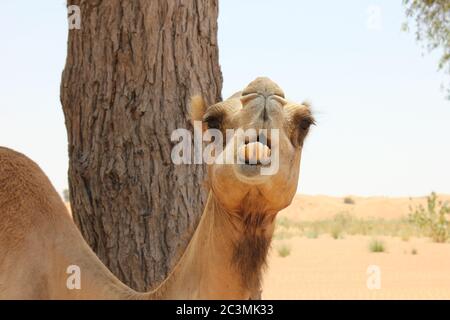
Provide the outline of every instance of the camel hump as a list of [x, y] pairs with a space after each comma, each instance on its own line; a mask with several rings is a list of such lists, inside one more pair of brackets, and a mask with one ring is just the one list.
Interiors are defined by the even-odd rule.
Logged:
[[283, 90], [273, 81], [270, 78], [266, 77], [259, 77], [254, 80], [246, 87], [242, 93], [242, 95], [254, 94], [254, 93], [263, 95], [266, 97], [272, 95], [276, 95], [284, 98], [285, 96]]
[[[32, 212], [50, 212], [52, 207], [55, 205], [59, 206], [58, 202], [63, 203], [61, 199], [48, 178], [39, 166], [33, 161], [23, 154], [4, 147], [0, 147], [0, 216], [7, 215], [7, 212], [20, 212], [20, 208], [33, 208]], [[15, 207], [15, 210], [9, 210]]]
[[[18, 188], [29, 186], [29, 184], [35, 182], [34, 180], [40, 178], [39, 173], [43, 173], [36, 163], [21, 153], [5, 147], [0, 147], [0, 195], [3, 196], [8, 193], [9, 193]], [[9, 189], [5, 188], [5, 186], [13, 187]]]

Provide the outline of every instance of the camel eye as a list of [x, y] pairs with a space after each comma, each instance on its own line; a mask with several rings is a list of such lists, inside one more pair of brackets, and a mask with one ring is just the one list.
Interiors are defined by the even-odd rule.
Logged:
[[308, 115], [309, 116], [304, 116], [299, 119], [297, 123], [298, 128], [295, 132], [297, 133], [293, 139], [295, 145], [298, 146], [302, 146], [305, 139], [308, 134], [310, 127], [310, 126], [315, 124], [314, 118], [313, 117]]
[[217, 117], [212, 116], [205, 118], [205, 121], [207, 125], [208, 129], [220, 129], [221, 125], [221, 119]]
[[305, 118], [300, 121], [299, 126], [302, 130], [307, 131], [310, 127], [310, 126], [314, 124], [314, 120], [313, 119], [308, 117], [309, 118]]

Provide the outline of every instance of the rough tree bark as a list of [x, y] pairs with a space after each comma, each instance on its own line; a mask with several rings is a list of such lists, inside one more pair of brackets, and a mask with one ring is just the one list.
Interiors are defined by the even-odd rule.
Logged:
[[61, 85], [61, 101], [64, 112], [68, 136], [70, 198], [71, 198], [75, 221], [87, 241], [105, 264], [125, 283], [138, 290], [148, 290], [164, 279], [192, 234], [202, 210], [206, 195], [202, 185], [205, 175], [204, 167], [199, 165], [177, 166], [172, 163], [170, 155], [173, 144], [169, 138], [175, 128], [189, 128], [188, 102], [192, 94], [201, 93], [210, 104], [221, 99], [222, 77], [218, 60], [217, 33], [218, 0], [81, 0], [70, 1], [69, 5], [78, 5], [81, 10], [81, 29], [69, 31], [67, 58]]

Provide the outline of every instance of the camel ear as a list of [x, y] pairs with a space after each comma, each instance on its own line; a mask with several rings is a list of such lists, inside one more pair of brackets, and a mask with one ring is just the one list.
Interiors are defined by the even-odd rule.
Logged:
[[194, 125], [194, 121], [203, 121], [203, 117], [205, 113], [206, 109], [206, 105], [204, 100], [200, 95], [196, 95], [191, 98], [191, 111], [190, 109], [191, 121], [192, 125]]

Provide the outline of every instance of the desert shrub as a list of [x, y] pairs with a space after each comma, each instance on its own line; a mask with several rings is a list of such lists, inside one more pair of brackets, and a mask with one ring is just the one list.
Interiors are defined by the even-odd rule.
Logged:
[[406, 232], [407, 231], [402, 231], [400, 234], [401, 240], [407, 242], [410, 240], [410, 233]]
[[298, 222], [294, 221], [291, 220], [286, 217], [279, 217], [281, 218], [277, 218], [276, 222], [275, 231], [273, 237], [276, 240], [280, 240], [289, 239], [296, 236], [302, 236], [304, 232], [304, 228], [302, 224]]
[[413, 255], [417, 255], [418, 253], [417, 249], [415, 248], [414, 247], [411, 251], [412, 256]]
[[276, 225], [281, 227], [288, 228], [294, 223], [286, 217], [278, 217], [276, 221]]
[[355, 218], [347, 212], [340, 212], [333, 217], [333, 222], [336, 224], [340, 225], [345, 228], [352, 224], [354, 222]]
[[349, 204], [351, 205], [355, 204], [355, 203], [354, 199], [348, 196], [344, 198], [344, 202], [345, 204]]
[[450, 213], [450, 205], [446, 202], [444, 203], [438, 199], [437, 195], [433, 192], [430, 196], [427, 197], [427, 206], [419, 205], [414, 208], [410, 207], [410, 212], [409, 219], [414, 224], [433, 240], [433, 241], [441, 243], [448, 241], [450, 237], [450, 223], [449, 219]]
[[381, 252], [385, 252], [385, 246], [383, 241], [376, 239], [372, 239], [369, 244], [369, 248], [370, 252], [378, 253]]
[[295, 236], [295, 234], [287, 230], [278, 230], [274, 233], [273, 238], [275, 240], [283, 240], [290, 239]]
[[318, 230], [315, 228], [311, 228], [307, 230], [306, 229], [305, 236], [309, 239], [314, 239], [318, 238], [319, 234]]
[[343, 232], [342, 228], [338, 227], [340, 226], [336, 226], [334, 227], [333, 227], [331, 231], [331, 235], [333, 239], [342, 239], [343, 237]]
[[349, 229], [349, 228], [352, 224], [354, 222], [354, 218], [349, 214], [344, 212], [345, 213], [340, 213], [334, 216], [332, 220], [328, 223], [331, 224], [327, 227], [331, 230], [329, 232], [334, 239], [338, 239], [343, 238], [344, 231]]
[[279, 256], [282, 257], [286, 257], [290, 255], [291, 251], [291, 247], [289, 245], [285, 244], [282, 244], [278, 246], [277, 251]]

